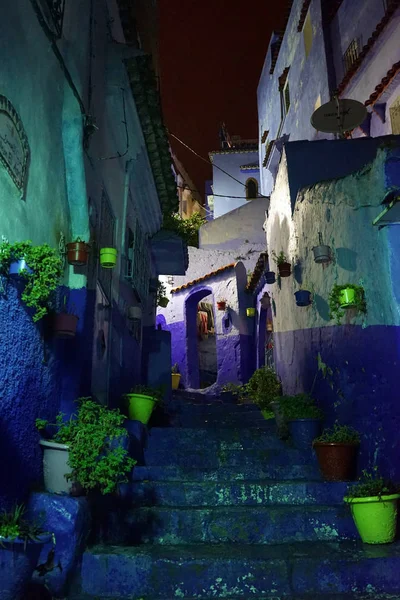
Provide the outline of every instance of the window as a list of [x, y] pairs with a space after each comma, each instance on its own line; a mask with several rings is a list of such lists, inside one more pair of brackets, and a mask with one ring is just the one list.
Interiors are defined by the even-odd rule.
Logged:
[[283, 93], [283, 97], [285, 109], [285, 113], [286, 115], [288, 111], [290, 106], [290, 97], [289, 82], [287, 82], [284, 89]]
[[308, 13], [304, 24], [303, 33], [305, 51], [306, 59], [309, 55], [311, 50], [313, 38], [312, 23], [311, 24], [310, 10]]
[[286, 67], [282, 74], [279, 78], [279, 89], [281, 100], [281, 118], [282, 124], [285, 118], [290, 106], [290, 94], [289, 83], [288, 79], [289, 67]]
[[246, 198], [247, 200], [251, 200], [257, 198], [258, 194], [258, 182], [253, 178], [249, 178], [246, 182]]
[[400, 135], [400, 96], [398, 96], [389, 109], [391, 122], [392, 132], [393, 135]]
[[354, 63], [357, 59], [360, 53], [361, 43], [360, 39], [354, 38], [344, 54], [343, 59], [345, 75], [349, 71]]

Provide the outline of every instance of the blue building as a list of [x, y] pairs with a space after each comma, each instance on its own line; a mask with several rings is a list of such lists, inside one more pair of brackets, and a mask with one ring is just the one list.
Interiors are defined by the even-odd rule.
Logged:
[[[177, 210], [178, 202], [167, 136], [161, 117], [159, 94], [151, 57], [140, 47], [137, 31], [153, 31], [155, 12], [144, 12], [150, 23], [140, 21], [140, 14], [123, 2], [17, 2], [3, 2], [4, 17], [0, 25], [0, 54], [8, 59], [2, 62], [0, 98], [0, 193], [1, 235], [11, 243], [31, 240], [34, 246], [48, 243], [62, 259], [63, 273], [54, 308], [79, 317], [75, 338], [59, 339], [47, 334], [46, 318], [35, 324], [31, 312], [21, 300], [21, 285], [3, 277], [0, 298], [1, 364], [0, 444], [3, 455], [10, 458], [0, 466], [0, 502], [23, 499], [29, 488], [41, 478], [42, 462], [34, 420], [39, 417], [52, 420], [59, 410], [69, 414], [77, 397], [92, 394], [101, 402], [117, 405], [120, 395], [136, 383], [163, 379], [170, 385], [169, 339], [166, 333], [155, 331], [155, 289], [150, 284], [159, 274], [184, 273], [187, 267], [187, 251], [181, 239], [161, 230], [163, 216]], [[67, 262], [66, 244], [80, 239], [90, 245], [87, 265], [73, 266]], [[100, 248], [111, 247], [118, 251], [115, 269], [101, 267], [99, 259]], [[158, 369], [148, 367], [162, 345], [164, 356], [157, 361]]]
[[257, 140], [243, 140], [238, 136], [230, 137], [223, 125], [220, 133], [221, 141], [221, 150], [209, 152], [209, 156], [213, 166], [212, 190], [213, 194], [213, 215], [215, 219], [235, 209], [260, 196], [260, 184]]
[[305, 140], [332, 139], [333, 135], [315, 131], [310, 122], [312, 113], [336, 94], [341, 98], [350, 98], [363, 103], [368, 109], [367, 120], [351, 133], [352, 137], [377, 136], [400, 133], [399, 110], [399, 77], [400, 67], [397, 41], [400, 34], [400, 6], [397, 0], [386, 2], [379, 0], [293, 0], [284, 31], [271, 37], [258, 89], [259, 137], [259, 156], [261, 172], [261, 192], [268, 196], [273, 187], [284, 143], [288, 141]]

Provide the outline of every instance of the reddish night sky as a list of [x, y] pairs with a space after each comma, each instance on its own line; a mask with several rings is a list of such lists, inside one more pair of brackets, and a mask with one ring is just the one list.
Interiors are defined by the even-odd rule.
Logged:
[[[160, 59], [161, 89], [164, 117], [168, 129], [203, 156], [208, 158], [208, 151], [219, 149], [219, 123], [224, 120], [230, 134], [250, 138], [258, 138], [256, 90], [272, 30], [282, 26], [282, 5], [282, 0], [233, 0], [160, 0]], [[201, 195], [204, 196], [204, 181], [211, 176], [211, 168], [171, 138], [171, 145], [196, 185]]]

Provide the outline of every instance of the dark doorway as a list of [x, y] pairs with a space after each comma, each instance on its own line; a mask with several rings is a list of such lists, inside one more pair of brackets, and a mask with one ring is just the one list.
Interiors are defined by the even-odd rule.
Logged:
[[214, 303], [213, 295], [211, 290], [207, 288], [203, 288], [192, 293], [186, 300], [186, 319], [187, 341], [187, 378], [189, 387], [193, 389], [207, 388], [217, 381], [217, 355], [215, 326]]

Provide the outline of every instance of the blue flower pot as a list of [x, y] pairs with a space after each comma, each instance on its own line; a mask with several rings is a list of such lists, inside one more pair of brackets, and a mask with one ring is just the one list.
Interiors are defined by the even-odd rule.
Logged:
[[276, 277], [275, 272], [267, 271], [265, 274], [265, 280], [267, 284], [274, 284], [276, 280]]
[[294, 293], [296, 301], [296, 305], [302, 307], [307, 306], [311, 304], [311, 294], [309, 291], [305, 290], [301, 290]]
[[43, 535], [38, 542], [28, 542], [24, 550], [24, 542], [18, 538], [12, 541], [6, 538], [1, 538], [4, 547], [0, 547], [0, 600], [21, 600], [25, 597], [25, 587], [30, 580], [34, 570], [38, 563], [39, 558], [43, 545], [47, 543], [51, 540], [51, 535]]
[[299, 449], [311, 449], [313, 440], [319, 436], [321, 431], [321, 419], [312, 419], [301, 419], [288, 421], [289, 430], [292, 441], [295, 447]]
[[21, 275], [21, 271], [25, 270], [29, 273], [33, 272], [31, 268], [27, 265], [25, 259], [20, 259], [22, 260], [11, 262], [9, 269], [9, 275], [12, 276], [17, 277]]

